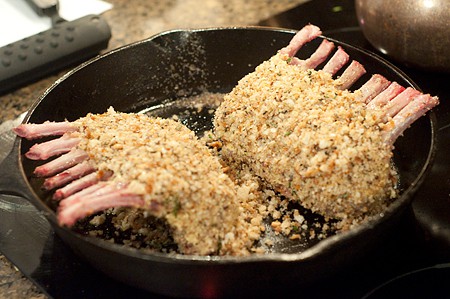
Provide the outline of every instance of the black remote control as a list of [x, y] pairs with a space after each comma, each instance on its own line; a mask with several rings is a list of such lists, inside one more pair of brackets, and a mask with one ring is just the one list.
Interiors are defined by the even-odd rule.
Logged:
[[6, 92], [51, 74], [64, 68], [92, 57], [107, 47], [111, 34], [110, 28], [104, 19], [97, 15], [90, 15], [68, 22], [64, 21], [56, 23], [51, 29], [23, 39], [0, 48], [0, 95]]

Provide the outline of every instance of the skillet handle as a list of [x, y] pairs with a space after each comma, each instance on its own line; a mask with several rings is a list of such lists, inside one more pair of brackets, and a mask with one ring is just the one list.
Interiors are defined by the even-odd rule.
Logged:
[[13, 195], [29, 199], [34, 196], [30, 193], [28, 183], [24, 180], [19, 161], [19, 157], [18, 152], [20, 140], [19, 138], [15, 138], [15, 134], [8, 132], [9, 133], [0, 134], [0, 194], [4, 194]]

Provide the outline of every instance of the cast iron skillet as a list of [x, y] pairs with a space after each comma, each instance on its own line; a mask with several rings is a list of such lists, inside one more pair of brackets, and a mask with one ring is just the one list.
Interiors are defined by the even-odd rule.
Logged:
[[[434, 155], [434, 134], [435, 118], [432, 112], [426, 117], [422, 117], [395, 143], [395, 161], [401, 176], [402, 195], [387, 211], [376, 220], [345, 233], [332, 236], [318, 243], [292, 243], [281, 241], [270, 254], [245, 257], [206, 257], [147, 253], [78, 234], [66, 228], [58, 227], [55, 215], [37, 181], [32, 176], [32, 170], [37, 165], [22, 157], [33, 143], [17, 138], [12, 150], [1, 166], [0, 175], [0, 192], [19, 195], [31, 201], [47, 218], [57, 233], [76, 253], [109, 276], [131, 285], [161, 294], [181, 296], [228, 296], [247, 294], [275, 294], [279, 291], [294, 289], [298, 291], [303, 286], [319, 281], [328, 275], [345, 267], [383, 240], [383, 235], [391, 228], [410, 202], [413, 194], [421, 183]], [[206, 91], [229, 92], [238, 80], [289, 42], [295, 32], [290, 30], [249, 27], [193, 30], [179, 30], [166, 32], [95, 58], [71, 71], [54, 83], [32, 106], [24, 122], [39, 123], [49, 120], [53, 121], [74, 120], [89, 113], [101, 113], [111, 106], [121, 112], [136, 112], [154, 108], [163, 111], [174, 99]], [[405, 86], [418, 87], [395, 67], [373, 54], [333, 40], [336, 44], [340, 45], [355, 59], [363, 63], [368, 72], [354, 87], [359, 86], [369, 78], [370, 74], [378, 73]], [[304, 58], [310, 55], [320, 42], [321, 38], [304, 47], [299, 56]], [[203, 127], [210, 127], [210, 120], [202, 116]]]

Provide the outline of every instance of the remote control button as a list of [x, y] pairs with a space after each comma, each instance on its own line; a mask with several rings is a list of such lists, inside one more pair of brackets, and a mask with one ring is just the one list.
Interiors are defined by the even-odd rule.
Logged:
[[66, 41], [71, 42], [74, 40], [74, 36], [70, 34], [69, 36], [69, 34], [65, 36]]
[[4, 52], [5, 55], [9, 56], [13, 54], [13, 51], [10, 49], [5, 49]]
[[30, 46], [28, 44], [24, 43], [23, 42], [20, 46], [21, 49], [26, 49]]
[[5, 67], [9, 67], [11, 64], [11, 60], [7, 58], [3, 58], [2, 61], [2, 65]]
[[50, 45], [52, 48], [57, 48], [59, 45], [57, 41], [52, 41], [51, 40]]
[[36, 42], [39, 43], [43, 43], [45, 40], [43, 37], [39, 36], [36, 38]]
[[27, 59], [27, 55], [24, 53], [20, 53], [18, 56], [19, 59], [23, 61], [25, 61]]
[[43, 48], [39, 46], [37, 46], [34, 48], [34, 52], [37, 54], [42, 54], [43, 52]]

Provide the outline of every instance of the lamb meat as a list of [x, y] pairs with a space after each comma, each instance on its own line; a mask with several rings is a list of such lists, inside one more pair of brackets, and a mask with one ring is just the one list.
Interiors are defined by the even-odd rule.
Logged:
[[297, 33], [288, 45], [271, 58], [258, 66], [255, 71], [242, 78], [234, 89], [226, 96], [216, 112], [214, 122], [215, 134], [222, 144], [221, 155], [229, 163], [245, 163], [257, 175], [282, 194], [315, 212], [334, 219], [356, 219], [368, 214], [382, 212], [391, 198], [397, 197], [397, 173], [391, 163], [393, 144], [408, 126], [427, 111], [438, 104], [438, 99], [410, 88], [404, 88], [376, 73], [360, 88], [352, 92], [348, 90], [366, 71], [360, 63], [353, 61], [340, 77], [332, 78], [351, 59], [340, 46], [321, 70], [313, 69], [326, 60], [334, 45], [325, 39], [310, 58], [302, 60], [294, 56], [301, 47], [321, 34], [320, 29], [313, 25], [307, 25]]
[[[231, 180], [222, 170], [221, 164], [187, 127], [173, 120], [149, 117], [141, 114], [118, 113], [111, 108], [104, 114], [90, 114], [73, 122], [33, 124], [22, 124], [14, 130], [20, 136], [31, 139], [52, 135], [63, 135], [59, 138], [33, 145], [26, 154], [29, 159], [46, 160], [57, 155], [62, 155], [36, 168], [35, 176], [45, 177], [43, 188], [50, 190], [55, 190], [53, 198], [59, 202], [57, 215], [60, 225], [73, 226], [76, 221], [96, 212], [113, 207], [136, 207], [144, 209], [157, 218], [165, 219], [173, 231], [173, 237], [181, 252], [187, 254], [239, 254], [246, 249], [241, 240], [235, 241], [238, 237], [240, 224], [239, 209], [236, 187]], [[251, 245], [253, 241], [244, 241]], [[239, 238], [246, 239], [242, 234]]]

